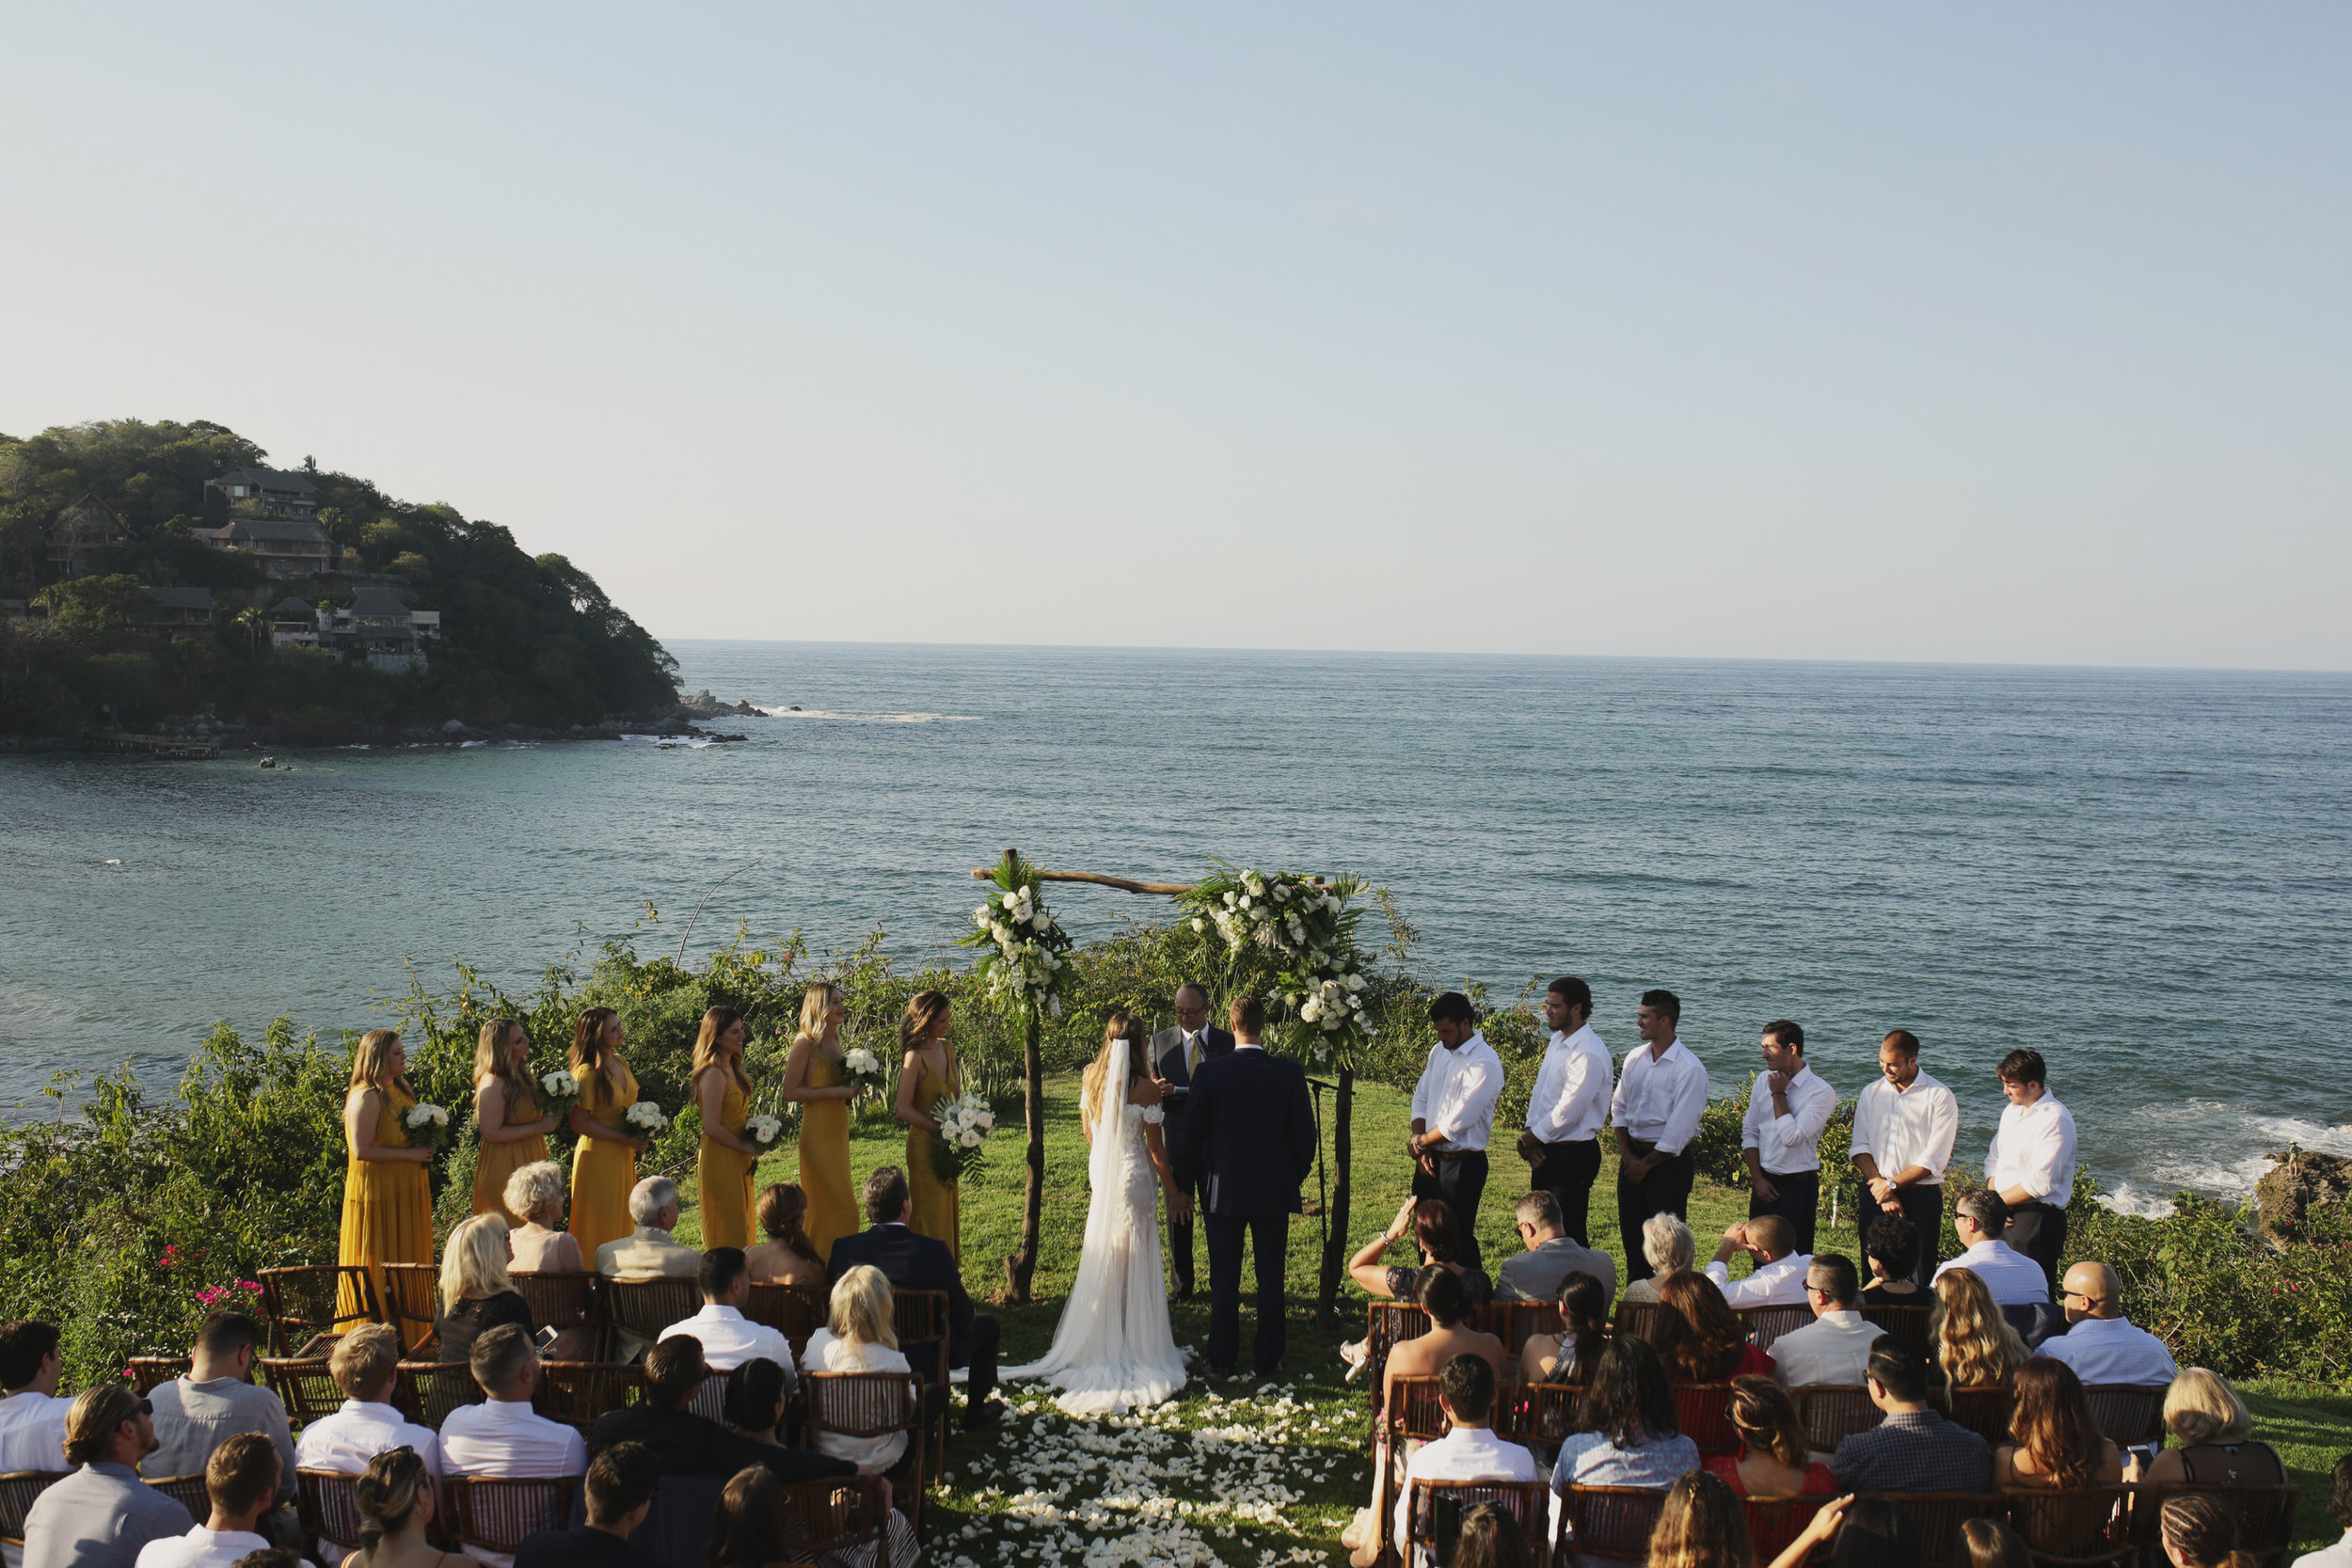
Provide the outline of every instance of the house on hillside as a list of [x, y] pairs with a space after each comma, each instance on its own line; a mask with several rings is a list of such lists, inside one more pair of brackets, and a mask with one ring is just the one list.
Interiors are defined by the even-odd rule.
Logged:
[[212, 548], [225, 551], [243, 550], [251, 554], [268, 577], [276, 578], [312, 577], [333, 572], [341, 549], [313, 520], [238, 516], [220, 528], [193, 530]]
[[321, 612], [315, 606], [290, 594], [271, 610], [271, 644], [273, 648], [320, 645]]
[[371, 586], [358, 589], [350, 607], [320, 613], [322, 637], [335, 645], [357, 648], [372, 667], [390, 671], [415, 673], [426, 667], [422, 643], [440, 638], [440, 612], [410, 610], [395, 589]]
[[232, 514], [264, 518], [307, 520], [314, 518], [318, 509], [318, 487], [310, 477], [301, 472], [246, 467], [205, 482], [206, 492], [219, 492], [228, 501]]
[[215, 618], [215, 605], [211, 590], [203, 587], [167, 587], [149, 586], [142, 590], [153, 602], [153, 607], [143, 625], [155, 629], [173, 630], [210, 627]]
[[130, 541], [130, 532], [109, 507], [93, 493], [87, 493], [61, 513], [50, 531], [46, 559], [60, 578], [75, 578], [102, 569], [106, 553]]

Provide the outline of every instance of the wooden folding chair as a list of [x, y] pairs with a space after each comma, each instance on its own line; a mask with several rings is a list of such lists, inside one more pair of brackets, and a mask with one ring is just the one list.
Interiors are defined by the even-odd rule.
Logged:
[[364, 1266], [327, 1264], [258, 1270], [256, 1279], [262, 1287], [262, 1308], [271, 1330], [272, 1349], [281, 1357], [322, 1356], [342, 1332], [366, 1323], [383, 1322], [382, 1306], [372, 1275]]
[[2006, 1500], [1998, 1495], [1947, 1492], [1881, 1494], [1910, 1516], [1920, 1545], [1920, 1568], [1960, 1568], [1969, 1560], [1960, 1530], [1966, 1520], [1979, 1517], [2000, 1518], [2006, 1511]]
[[580, 1485], [580, 1477], [525, 1478], [444, 1477], [439, 1489], [449, 1514], [447, 1534], [460, 1548], [510, 1555], [517, 1551], [526, 1535], [567, 1527], [573, 1495]]
[[1758, 1349], [1769, 1352], [1772, 1343], [1782, 1335], [1810, 1324], [1816, 1320], [1809, 1306], [1767, 1306], [1741, 1309], [1738, 1314], [1748, 1333], [1748, 1338]]
[[645, 1382], [642, 1365], [606, 1362], [593, 1363], [549, 1361], [541, 1363], [541, 1376], [533, 1401], [535, 1412], [547, 1418], [573, 1426], [586, 1436], [601, 1414], [638, 1402]]
[[192, 1360], [187, 1357], [131, 1357], [127, 1363], [127, 1369], [134, 1389], [144, 1398], [158, 1386], [192, 1370]]
[[2035, 1488], [2010, 1488], [2004, 1492], [2011, 1525], [2024, 1541], [2034, 1562], [2051, 1568], [2099, 1568], [2103, 1565], [2127, 1563], [2138, 1554], [2138, 1544], [2133, 1540], [2131, 1513], [2137, 1489], [2127, 1485], [2106, 1485], [2073, 1491]]
[[211, 1505], [204, 1474], [199, 1473], [173, 1477], [142, 1478], [151, 1490], [171, 1497], [186, 1508], [193, 1519], [201, 1520], [210, 1518]]
[[[862, 1547], [873, 1545], [872, 1568], [907, 1568], [893, 1563], [887, 1510], [876, 1477], [857, 1476], [786, 1483], [787, 1516], [783, 1539], [777, 1544], [777, 1558], [786, 1562], [856, 1561]], [[871, 1374], [828, 1374], [849, 1376]]]
[[1805, 1431], [1808, 1449], [1833, 1453], [1845, 1437], [1879, 1425], [1881, 1413], [1871, 1401], [1867, 1387], [1843, 1386], [1811, 1386], [1790, 1390]]
[[829, 1294], [815, 1287], [754, 1284], [743, 1311], [746, 1318], [784, 1334], [791, 1347], [797, 1364], [804, 1357], [805, 1344], [816, 1329], [826, 1323], [829, 1306]]
[[2167, 1386], [2099, 1385], [2086, 1386], [2084, 1392], [2103, 1434], [2122, 1448], [2161, 1444], [2165, 1436], [2162, 1411]]
[[1383, 1419], [1393, 1440], [1432, 1442], [1445, 1435], [1450, 1426], [1439, 1401], [1439, 1376], [1430, 1375], [1397, 1376], [1390, 1382], [1391, 1399]]
[[2293, 1548], [2300, 1489], [2292, 1485], [2258, 1486], [2205, 1486], [2176, 1484], [2145, 1489], [2134, 1504], [2134, 1535], [2150, 1568], [2169, 1568], [2160, 1544], [2160, 1512], [2167, 1498], [2190, 1493], [2210, 1497], [2231, 1514], [2238, 1527], [2239, 1547], [2253, 1557], [2261, 1568], [2279, 1568]]
[[261, 1364], [265, 1382], [278, 1396], [294, 1426], [299, 1427], [339, 1411], [344, 1395], [332, 1377], [329, 1359], [324, 1356], [310, 1357], [264, 1357]]
[[1369, 1388], [1371, 1407], [1375, 1412], [1380, 1408], [1385, 1367], [1390, 1354], [1397, 1344], [1426, 1335], [1434, 1327], [1427, 1312], [1415, 1304], [1375, 1300], [1369, 1304], [1367, 1328]]
[[473, 1378], [469, 1364], [402, 1360], [396, 1366], [393, 1402], [410, 1419], [437, 1432], [444, 1418], [453, 1409], [485, 1401], [485, 1394]]
[[1680, 1432], [1695, 1443], [1703, 1456], [1738, 1452], [1741, 1441], [1730, 1417], [1731, 1385], [1724, 1384], [1676, 1384], [1672, 1388]]
[[[1452, 1562], [1463, 1515], [1479, 1505], [1492, 1504], [1513, 1513], [1526, 1544], [1528, 1568], [1538, 1568], [1547, 1553], [1549, 1486], [1547, 1481], [1417, 1480], [1413, 1481], [1406, 1500], [1406, 1543], [1403, 1562], [1406, 1568], [1419, 1561], [1422, 1551], [1427, 1550], [1436, 1563]], [[1390, 1517], [1384, 1516], [1381, 1523], [1387, 1544], [1393, 1553], [1394, 1532]]]
[[1828, 1494], [1780, 1497], [1742, 1497], [1742, 1505], [1756, 1565], [1769, 1565], [1802, 1534], [1821, 1508], [1835, 1499]]
[[701, 1385], [690, 1399], [686, 1407], [689, 1413], [714, 1421], [723, 1423], [725, 1418], [725, 1395], [730, 1376], [730, 1372], [708, 1372]]
[[1488, 1330], [1501, 1339], [1508, 1356], [1516, 1360], [1530, 1338], [1539, 1334], [1556, 1337], [1563, 1332], [1564, 1324], [1561, 1311], [1556, 1303], [1512, 1301], [1492, 1303], [1482, 1310]]
[[951, 1437], [951, 1401], [948, 1390], [952, 1360], [948, 1296], [946, 1291], [893, 1290], [894, 1332], [914, 1370], [926, 1384], [941, 1390], [933, 1397], [940, 1417], [933, 1463], [944, 1469], [945, 1458]]
[[1529, 1448], [1540, 1459], [1555, 1453], [1573, 1427], [1577, 1408], [1585, 1391], [1582, 1386], [1539, 1383], [1520, 1386], [1517, 1390], [1499, 1394], [1498, 1435]]
[[1572, 1486], [1561, 1497], [1562, 1525], [1552, 1560], [1556, 1568], [1571, 1568], [1579, 1556], [1601, 1557], [1645, 1563], [1650, 1542], [1666, 1496], [1663, 1490], [1616, 1486]]
[[1621, 1300], [1617, 1305], [1613, 1319], [1612, 1335], [1613, 1338], [1647, 1340], [1651, 1324], [1661, 1304], [1655, 1302], [1636, 1302]]
[[47, 1488], [72, 1471], [28, 1470], [0, 1474], [0, 1543], [21, 1547], [23, 1544], [24, 1520], [33, 1504]]
[[602, 1277], [593, 1273], [524, 1271], [510, 1273], [510, 1281], [524, 1299], [533, 1324], [565, 1335], [589, 1354], [601, 1354], [607, 1353], [600, 1335], [593, 1336], [585, 1331], [603, 1327], [596, 1298]]
[[1955, 1386], [1948, 1390], [1950, 1418], [1995, 1446], [2010, 1441], [2010, 1429], [2014, 1402], [2013, 1391], [2005, 1385]]
[[926, 1472], [926, 1425], [921, 1413], [921, 1383], [910, 1374], [894, 1372], [808, 1372], [803, 1377], [811, 1447], [818, 1433], [863, 1440], [879, 1439], [896, 1432], [907, 1434], [906, 1450], [886, 1474], [917, 1532], [921, 1528]]
[[301, 1468], [296, 1471], [296, 1500], [301, 1528], [307, 1541], [326, 1541], [347, 1550], [358, 1547], [362, 1517], [355, 1496], [359, 1476], [311, 1468]]
[[597, 1294], [606, 1321], [615, 1331], [649, 1344], [658, 1342], [665, 1329], [694, 1316], [703, 1306], [698, 1284], [694, 1278], [665, 1276], [650, 1278], [605, 1280]]
[[1882, 1328], [1889, 1336], [1924, 1351], [1930, 1350], [1930, 1324], [1931, 1308], [1923, 1305], [1900, 1305], [1876, 1306], [1865, 1305], [1860, 1308], [1865, 1321]]
[[380, 1264], [385, 1319], [399, 1333], [403, 1356], [417, 1356], [428, 1353], [437, 1334], [439, 1276], [438, 1267], [432, 1263], [390, 1262]]

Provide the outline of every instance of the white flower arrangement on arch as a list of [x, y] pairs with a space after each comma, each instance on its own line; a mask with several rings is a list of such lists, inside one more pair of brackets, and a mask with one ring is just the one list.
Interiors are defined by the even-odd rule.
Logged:
[[1200, 940], [1208, 969], [1223, 971], [1237, 990], [1263, 990], [1274, 1016], [1269, 1022], [1286, 1034], [1293, 1048], [1321, 1062], [1336, 1051], [1351, 1051], [1373, 1037], [1372, 996], [1354, 934], [1361, 911], [1350, 907], [1362, 883], [1345, 876], [1327, 881], [1297, 872], [1264, 872], [1216, 863], [1216, 869], [1182, 898], [1190, 930]]
[[1034, 868], [1009, 853], [992, 872], [995, 891], [973, 912], [974, 930], [960, 939], [958, 944], [981, 950], [974, 971], [987, 982], [989, 994], [1040, 1019], [1061, 1017], [1073, 977], [1066, 956], [1074, 943], [1047, 907], [1037, 886]]

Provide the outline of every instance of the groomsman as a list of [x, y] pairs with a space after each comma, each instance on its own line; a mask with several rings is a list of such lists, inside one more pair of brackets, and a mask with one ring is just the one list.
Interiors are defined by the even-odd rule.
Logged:
[[1643, 992], [1636, 1019], [1637, 1031], [1645, 1044], [1627, 1057], [1613, 1098], [1612, 1114], [1619, 1157], [1617, 1196], [1622, 1243], [1628, 1265], [1628, 1285], [1654, 1274], [1642, 1246], [1643, 1225], [1652, 1216], [1664, 1212], [1684, 1219], [1694, 1175], [1693, 1141], [1708, 1100], [1710, 1081], [1703, 1063], [1678, 1040], [1678, 997], [1661, 988]]
[[1836, 1092], [1810, 1069], [1804, 1057], [1804, 1033], [1795, 1021], [1777, 1020], [1764, 1026], [1760, 1047], [1766, 1069], [1755, 1077], [1742, 1121], [1742, 1153], [1752, 1187], [1750, 1219], [1774, 1214], [1787, 1220], [1794, 1232], [1793, 1255], [1812, 1256], [1820, 1180], [1819, 1139], [1836, 1105]]
[[2076, 1132], [2071, 1112], [2045, 1089], [2045, 1061], [2036, 1050], [2019, 1049], [2005, 1056], [1997, 1069], [2008, 1102], [1987, 1154], [1986, 1182], [2009, 1207], [2008, 1245], [2040, 1264], [2056, 1297], [2058, 1265], [2067, 1232], [2066, 1206], [2070, 1198], [2075, 1165]]
[[1923, 1289], [1933, 1279], [1944, 1226], [1941, 1183], [1952, 1154], [1958, 1123], [1957, 1100], [1950, 1089], [1919, 1069], [1919, 1041], [1910, 1031], [1897, 1030], [1885, 1036], [1878, 1055], [1883, 1077], [1864, 1088], [1859, 1096], [1850, 1146], [1851, 1161], [1868, 1192], [1856, 1212], [1858, 1245], [1866, 1255], [1869, 1227], [1881, 1217], [1899, 1216], [1909, 1220], [1921, 1241], [1913, 1277]]
[[1488, 1174], [1487, 1148], [1496, 1102], [1505, 1079], [1500, 1059], [1476, 1028], [1474, 1010], [1466, 996], [1450, 990], [1432, 1001], [1427, 1012], [1438, 1043], [1430, 1053], [1414, 1095], [1408, 1149], [1417, 1165], [1410, 1191], [1417, 1199], [1440, 1198], [1450, 1206], [1456, 1223], [1461, 1262], [1473, 1269], [1482, 1266], [1475, 1215]]
[[[1173, 1000], [1177, 1026], [1158, 1031], [1150, 1042], [1156, 1074], [1164, 1086], [1190, 1089], [1199, 1064], [1231, 1053], [1236, 1042], [1232, 1033], [1209, 1025], [1210, 998], [1204, 987], [1188, 982], [1179, 988]], [[1169, 1258], [1174, 1285], [1172, 1299], [1189, 1298], [1194, 1291], [1194, 1223], [1192, 1217], [1168, 1214]], [[1188, 1093], [1166, 1097], [1163, 1101], [1165, 1144], [1168, 1148], [1179, 1148]], [[1206, 1213], [1206, 1194], [1198, 1176], [1190, 1191], [1196, 1212]]]
[[1581, 1246], [1589, 1247], [1589, 1195], [1601, 1162], [1597, 1134], [1606, 1118], [1612, 1090], [1613, 1060], [1603, 1040], [1588, 1022], [1593, 999], [1586, 981], [1565, 975], [1551, 982], [1545, 1003], [1546, 1017], [1553, 1031], [1532, 1089], [1525, 1128], [1518, 1142], [1518, 1153], [1531, 1165], [1530, 1187], [1550, 1194], [1558, 1205], [1565, 1232]]

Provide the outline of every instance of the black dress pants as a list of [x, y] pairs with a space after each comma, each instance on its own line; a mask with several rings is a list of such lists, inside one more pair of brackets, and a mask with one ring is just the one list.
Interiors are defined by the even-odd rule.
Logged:
[[1546, 1144], [1544, 1163], [1531, 1171], [1531, 1189], [1550, 1193], [1561, 1209], [1565, 1231], [1581, 1245], [1590, 1246], [1588, 1200], [1600, 1165], [1600, 1151], [1597, 1138]]
[[1820, 1176], [1819, 1170], [1783, 1174], [1765, 1172], [1768, 1180], [1777, 1189], [1778, 1197], [1768, 1202], [1752, 1191], [1749, 1217], [1753, 1219], [1773, 1214], [1788, 1220], [1795, 1233], [1794, 1252], [1809, 1256], [1813, 1253]]
[[1285, 1346], [1284, 1287], [1289, 1213], [1249, 1215], [1209, 1214], [1204, 1220], [1210, 1266], [1211, 1298], [1207, 1360], [1209, 1370], [1221, 1375], [1234, 1370], [1240, 1340], [1240, 1285], [1246, 1236], [1252, 1249], [1257, 1291], [1254, 1371], [1261, 1377], [1271, 1377], [1279, 1369]]
[[1620, 1230], [1628, 1265], [1627, 1284], [1651, 1276], [1654, 1273], [1642, 1249], [1642, 1225], [1654, 1214], [1666, 1212], [1685, 1219], [1695, 1171], [1694, 1155], [1687, 1147], [1682, 1152], [1660, 1163], [1639, 1183], [1627, 1180], [1620, 1164], [1617, 1193]]
[[[1169, 1213], [1167, 1219], [1168, 1262], [1175, 1294], [1188, 1298], [1195, 1291], [1195, 1221], [1189, 1216], [1181, 1218]], [[1196, 1176], [1188, 1193], [1194, 1198], [1195, 1213], [1206, 1215], [1207, 1180], [1204, 1172]], [[1174, 1138], [1170, 1134], [1166, 1140], [1168, 1148], [1174, 1148]]]
[[1447, 1203], [1455, 1220], [1461, 1250], [1460, 1261], [1470, 1268], [1482, 1268], [1481, 1250], [1476, 1236], [1476, 1213], [1489, 1172], [1488, 1156], [1483, 1150], [1436, 1157], [1436, 1176], [1427, 1175], [1416, 1164], [1410, 1189], [1415, 1199], [1438, 1198]]
[[[1919, 1250], [1912, 1278], [1923, 1289], [1930, 1286], [1941, 1255], [1945, 1226], [1943, 1193], [1939, 1184], [1920, 1183], [1896, 1189], [1897, 1202], [1919, 1238]], [[1863, 1278], [1868, 1279], [1867, 1243], [1871, 1227], [1882, 1219], [1893, 1218], [1883, 1212], [1865, 1187], [1856, 1213], [1857, 1244], [1862, 1256], [1855, 1259]]]
[[2010, 1247], [2040, 1264], [2046, 1277], [2052, 1301], [2058, 1301], [2058, 1265], [2062, 1258], [2067, 1235], [2067, 1216], [2064, 1208], [2050, 1203], [2038, 1201], [2011, 1209], [2003, 1239]]
[[979, 1413], [991, 1397], [997, 1382], [1001, 1331], [1000, 1320], [990, 1314], [974, 1314], [967, 1350], [967, 1397], [965, 1406], [967, 1423]]

